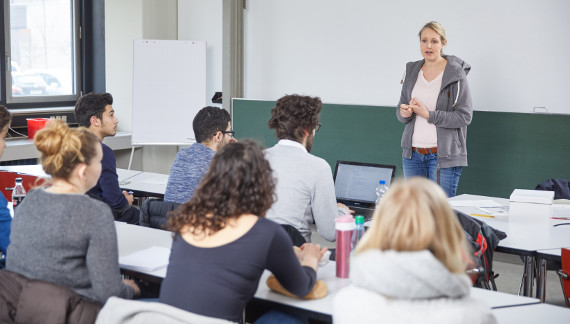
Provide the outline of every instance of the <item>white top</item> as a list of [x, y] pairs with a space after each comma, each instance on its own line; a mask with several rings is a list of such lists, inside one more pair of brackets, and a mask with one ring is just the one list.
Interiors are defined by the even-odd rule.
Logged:
[[[417, 98], [430, 111], [435, 111], [437, 101], [441, 87], [442, 81], [443, 71], [433, 80], [428, 82], [424, 77], [423, 71], [420, 69], [415, 85], [412, 91], [412, 98]], [[414, 127], [414, 131], [412, 137], [412, 146], [415, 147], [428, 148], [437, 147], [437, 138], [436, 125], [428, 123], [427, 119], [420, 116], [416, 115]]]

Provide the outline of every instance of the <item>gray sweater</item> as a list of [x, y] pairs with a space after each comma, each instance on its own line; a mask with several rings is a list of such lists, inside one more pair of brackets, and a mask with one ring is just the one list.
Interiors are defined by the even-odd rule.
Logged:
[[119, 270], [117, 241], [113, 215], [108, 205], [84, 195], [78, 194], [54, 194], [41, 189], [31, 191], [20, 205], [16, 209], [10, 238], [11, 242], [7, 252], [7, 269], [23, 275], [31, 279], [40, 279], [70, 288], [84, 297], [104, 303], [111, 295], [131, 299], [134, 293], [132, 288], [122, 282]]
[[[467, 148], [466, 144], [467, 126], [471, 123], [473, 112], [471, 96], [466, 77], [472, 66], [455, 56], [443, 55], [448, 61], [443, 74], [442, 83], [436, 105], [436, 110], [429, 112], [428, 123], [435, 125], [437, 133], [437, 150], [438, 162], [441, 168], [447, 168], [459, 166], [467, 166]], [[415, 85], [419, 71], [424, 64], [424, 60], [407, 63], [405, 77], [402, 88], [401, 95], [396, 111], [396, 116], [405, 126], [401, 141], [402, 151], [402, 157], [411, 158], [412, 154], [412, 136], [414, 129], [416, 114], [404, 119], [400, 114], [400, 104], [410, 104], [412, 91]]]
[[323, 238], [329, 241], [335, 241], [335, 218], [347, 212], [342, 209], [337, 209], [335, 192], [331, 169], [325, 160], [308, 153], [300, 143], [282, 140], [275, 146], [266, 150], [266, 157], [270, 164], [277, 182], [276, 187], [277, 200], [267, 213], [266, 217], [280, 224], [287, 224], [297, 228], [307, 241], [311, 242], [311, 233], [310, 224], [315, 222], [319, 233]]

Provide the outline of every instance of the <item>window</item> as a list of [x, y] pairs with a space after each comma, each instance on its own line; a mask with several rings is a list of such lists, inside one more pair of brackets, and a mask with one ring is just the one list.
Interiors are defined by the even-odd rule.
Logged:
[[104, 0], [4, 0], [0, 12], [0, 30], [4, 37], [0, 49], [6, 55], [1, 59], [0, 94], [0, 103], [11, 109], [28, 108], [72, 107], [80, 94], [95, 91], [101, 92], [105, 90], [104, 79], [104, 36]]

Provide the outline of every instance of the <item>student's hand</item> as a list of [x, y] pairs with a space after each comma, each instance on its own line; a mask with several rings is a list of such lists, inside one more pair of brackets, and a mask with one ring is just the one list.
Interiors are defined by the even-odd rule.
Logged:
[[400, 113], [401, 117], [406, 118], [407, 118], [411, 117], [413, 113], [413, 109], [408, 106], [409, 105], [401, 104], [400, 107]]
[[125, 197], [128, 201], [129, 205], [133, 205], [132, 204], [134, 200], [134, 196], [125, 191], [122, 192]]
[[141, 292], [140, 288], [138, 286], [133, 280], [129, 279], [123, 279], [123, 282], [128, 285], [132, 287], [134, 291], [134, 296], [132, 297], [136, 297], [140, 296]]
[[337, 207], [342, 209], [346, 211], [346, 214], [354, 214], [355, 212], [345, 205], [341, 203], [337, 203]]
[[410, 108], [413, 109], [413, 112], [422, 117], [426, 119], [429, 119], [429, 112], [422, 102], [420, 102], [417, 98], [413, 98], [410, 103]]
[[301, 246], [301, 251], [299, 256], [301, 260], [301, 265], [310, 267], [317, 271], [318, 264], [323, 255], [327, 249], [325, 248], [321, 249], [319, 244], [306, 243]]

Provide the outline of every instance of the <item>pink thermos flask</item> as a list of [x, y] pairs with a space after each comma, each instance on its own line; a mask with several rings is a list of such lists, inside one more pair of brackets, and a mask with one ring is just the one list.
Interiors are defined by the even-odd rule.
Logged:
[[336, 235], [336, 276], [340, 278], [349, 278], [349, 264], [351, 248], [351, 238], [355, 225], [353, 217], [350, 215], [344, 215], [337, 218], [335, 223]]

